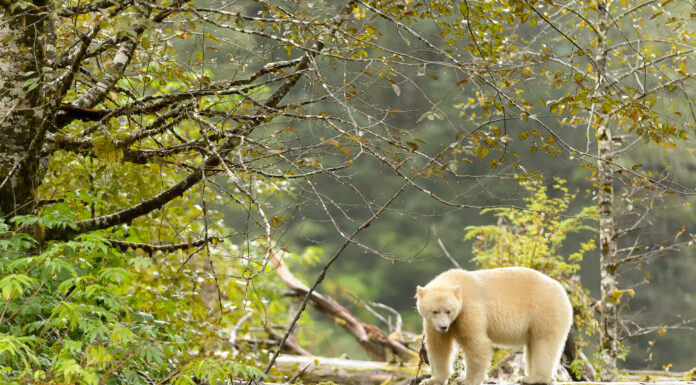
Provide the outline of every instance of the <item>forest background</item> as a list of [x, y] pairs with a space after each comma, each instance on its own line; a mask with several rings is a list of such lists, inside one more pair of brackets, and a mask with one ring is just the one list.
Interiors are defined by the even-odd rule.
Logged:
[[532, 266], [562, 280], [574, 297], [578, 343], [605, 380], [615, 376], [613, 363], [618, 358], [620, 368], [650, 368], [686, 371], [696, 365], [690, 319], [696, 317], [693, 251], [694, 150], [693, 69], [696, 8], [686, 1], [445, 1], [441, 2], [397, 1], [6, 1], [2, 3], [0, 66], [3, 81], [0, 144], [1, 259], [0, 374], [5, 382], [186, 383], [194, 378], [255, 377], [270, 368], [278, 337], [301, 314], [293, 339], [312, 354], [366, 359], [370, 356], [341, 323], [303, 306], [274, 272], [278, 257], [307, 284], [345, 304], [363, 319], [379, 324], [364, 303], [381, 303], [402, 314], [405, 332], [420, 333], [420, 319], [414, 308], [414, 287], [457, 263], [468, 269], [508, 265]]

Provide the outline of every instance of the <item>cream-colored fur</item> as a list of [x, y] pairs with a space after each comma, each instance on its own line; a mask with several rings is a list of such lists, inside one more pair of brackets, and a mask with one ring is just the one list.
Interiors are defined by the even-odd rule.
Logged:
[[417, 288], [417, 308], [424, 320], [425, 345], [428, 352], [432, 375], [430, 379], [422, 381], [421, 385], [445, 385], [453, 370], [453, 359], [455, 355], [455, 341], [463, 350], [466, 367], [466, 378], [458, 378], [454, 383], [465, 385], [478, 385], [484, 380], [492, 355], [492, 346], [523, 346], [525, 351], [526, 375], [522, 381], [531, 384], [553, 382], [552, 376], [560, 357], [568, 333], [572, 323], [572, 309], [565, 290], [558, 282], [535, 270], [519, 267], [509, 267], [474, 271], [453, 269], [440, 274], [425, 286]]

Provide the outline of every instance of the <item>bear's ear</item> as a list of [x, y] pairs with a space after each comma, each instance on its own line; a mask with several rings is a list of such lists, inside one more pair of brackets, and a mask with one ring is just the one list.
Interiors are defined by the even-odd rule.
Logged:
[[416, 296], [415, 294], [414, 298], [421, 298], [423, 296], [425, 289], [423, 287], [419, 286], [417, 286]]
[[458, 285], [456, 286], [452, 286], [452, 288], [451, 288], [457, 298], [460, 298], [460, 294], [459, 292], [460, 286]]

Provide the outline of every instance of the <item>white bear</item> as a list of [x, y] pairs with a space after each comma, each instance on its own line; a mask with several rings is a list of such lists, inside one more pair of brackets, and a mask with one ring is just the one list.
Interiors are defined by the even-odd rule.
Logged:
[[527, 375], [521, 381], [529, 384], [552, 383], [554, 370], [559, 361], [573, 318], [572, 309], [567, 295], [560, 283], [545, 275], [532, 269], [520, 267], [508, 267], [474, 271], [452, 269], [437, 276], [424, 287], [417, 286], [417, 308], [424, 320], [423, 325], [426, 346], [431, 366], [432, 378], [421, 381], [420, 385], [445, 385], [453, 370], [455, 340], [465, 354], [466, 376], [455, 380], [457, 385], [479, 385], [485, 378], [492, 356], [492, 346], [524, 346]]

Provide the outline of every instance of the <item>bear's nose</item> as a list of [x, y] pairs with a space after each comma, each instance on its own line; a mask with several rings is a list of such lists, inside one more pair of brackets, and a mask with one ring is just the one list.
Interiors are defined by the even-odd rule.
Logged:
[[446, 332], [448, 330], [448, 326], [440, 326], [440, 331], [442, 332]]

